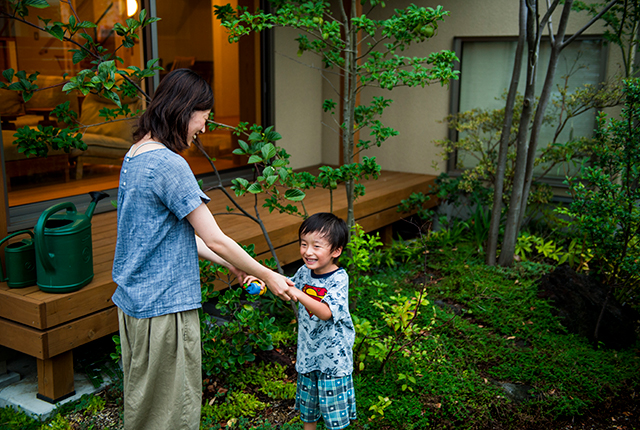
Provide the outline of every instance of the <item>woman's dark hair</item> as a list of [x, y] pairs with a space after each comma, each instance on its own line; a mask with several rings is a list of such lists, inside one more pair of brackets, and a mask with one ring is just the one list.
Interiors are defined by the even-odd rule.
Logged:
[[146, 110], [139, 119], [137, 128], [133, 134], [133, 141], [137, 142], [149, 133], [153, 139], [162, 143], [174, 152], [178, 153], [188, 148], [190, 140], [194, 136], [187, 136], [189, 122], [194, 111], [204, 111], [212, 109], [214, 101], [213, 92], [210, 86], [200, 75], [189, 69], [176, 69], [165, 76], [159, 85], [153, 97]]
[[348, 242], [348, 229], [345, 221], [339, 218], [335, 215], [331, 213], [317, 213], [304, 220], [299, 230], [299, 239], [303, 234], [314, 233], [318, 233], [325, 238], [326, 238], [331, 246], [331, 251], [341, 248], [344, 250]]

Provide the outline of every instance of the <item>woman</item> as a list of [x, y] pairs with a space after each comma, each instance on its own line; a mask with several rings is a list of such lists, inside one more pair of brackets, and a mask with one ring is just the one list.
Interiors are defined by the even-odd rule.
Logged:
[[200, 327], [198, 313], [201, 297], [198, 256], [228, 267], [241, 280], [247, 272], [264, 280], [271, 291], [283, 300], [290, 300], [289, 289], [291, 281], [259, 264], [221, 231], [206, 205], [209, 199], [200, 189], [187, 163], [178, 153], [188, 148], [197, 134], [205, 131], [205, 125], [213, 104], [213, 91], [200, 76], [188, 69], [178, 69], [168, 74], [161, 82], [148, 108], [141, 117], [133, 137], [134, 143], [125, 157], [121, 171], [118, 198], [118, 232], [112, 277], [118, 286], [112, 299], [118, 308], [124, 378], [124, 429], [199, 429], [202, 378], [201, 371]]

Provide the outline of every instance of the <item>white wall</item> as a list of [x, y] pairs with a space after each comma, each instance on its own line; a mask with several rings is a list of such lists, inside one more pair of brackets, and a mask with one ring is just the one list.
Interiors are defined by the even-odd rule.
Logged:
[[[318, 58], [306, 52], [301, 58], [296, 56], [297, 45], [293, 40], [299, 32], [287, 30], [277, 30], [276, 35], [276, 120], [278, 131], [284, 135], [283, 145], [292, 155], [292, 166], [303, 167], [321, 163], [337, 164], [339, 159], [339, 142], [332, 119], [321, 111], [322, 101], [326, 98], [337, 98], [331, 89], [340, 83], [329, 75], [327, 80], [322, 80], [318, 71], [300, 65], [298, 61], [318, 62]], [[448, 88], [437, 84], [424, 88], [397, 88], [391, 91], [368, 89], [363, 93], [362, 102], [366, 101], [374, 95], [382, 95], [395, 101], [386, 111], [382, 119], [384, 124], [397, 130], [400, 134], [384, 143], [382, 147], [369, 150], [365, 155], [376, 156], [382, 169], [418, 173], [437, 174], [447, 169], [432, 141], [447, 138], [447, 125], [441, 122], [450, 112], [450, 93]], [[450, 13], [444, 22], [440, 22], [437, 35], [423, 44], [413, 45], [404, 54], [408, 56], [427, 56], [432, 52], [447, 49], [453, 49], [454, 37], [493, 36], [518, 36], [518, 2], [511, 0], [444, 0], [440, 2], [418, 2], [406, 0], [394, 0], [386, 3], [394, 8], [404, 8], [412, 3], [434, 7], [441, 3]], [[568, 29], [568, 34], [575, 32], [591, 18], [586, 13], [574, 14]], [[619, 55], [615, 47], [609, 47], [608, 75], [613, 74], [618, 69]], [[368, 16], [379, 18], [393, 11], [388, 5]], [[600, 27], [592, 27], [587, 34], [598, 34], [602, 31]], [[361, 138], [367, 138], [368, 132], [364, 129]], [[558, 23], [559, 16], [557, 12], [553, 22]], [[431, 167], [435, 160], [437, 168]], [[323, 120], [327, 125], [319, 126]]]
[[299, 31], [279, 28], [275, 32], [275, 118], [276, 130], [284, 137], [279, 143], [291, 156], [291, 166], [295, 169], [320, 164], [322, 160], [322, 147], [321, 143], [322, 131], [321, 121], [322, 115], [322, 81], [318, 57], [308, 55], [300, 57], [296, 55], [298, 48], [296, 40]]

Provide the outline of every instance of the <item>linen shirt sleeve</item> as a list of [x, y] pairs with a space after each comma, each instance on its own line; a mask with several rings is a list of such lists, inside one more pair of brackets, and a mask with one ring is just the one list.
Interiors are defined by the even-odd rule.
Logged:
[[154, 192], [162, 202], [178, 219], [182, 219], [202, 204], [210, 201], [209, 197], [200, 189], [196, 179], [185, 160], [181, 158], [179, 162], [171, 165], [171, 168], [158, 168], [156, 174]]

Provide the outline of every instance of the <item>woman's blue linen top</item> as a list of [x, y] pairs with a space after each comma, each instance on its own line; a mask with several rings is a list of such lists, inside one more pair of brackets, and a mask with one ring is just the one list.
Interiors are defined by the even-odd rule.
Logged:
[[126, 314], [136, 318], [147, 318], [195, 309], [201, 307], [201, 295], [198, 256], [194, 229], [185, 217], [201, 204], [210, 200], [201, 190], [189, 166], [184, 158], [168, 149], [162, 148], [141, 153], [133, 157], [126, 155], [121, 170], [117, 204], [117, 238], [112, 276], [118, 286], [111, 300]]

